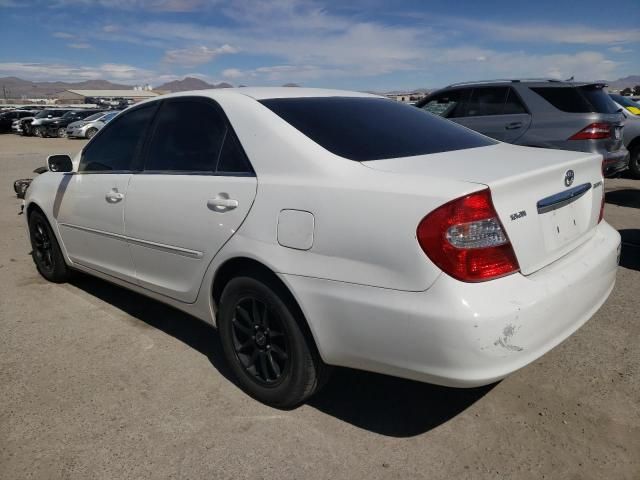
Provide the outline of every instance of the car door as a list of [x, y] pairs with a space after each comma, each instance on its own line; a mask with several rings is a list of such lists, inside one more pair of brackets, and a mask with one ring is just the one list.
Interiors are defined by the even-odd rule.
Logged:
[[256, 192], [256, 177], [232, 128], [222, 110], [213, 100], [197, 97], [180, 97], [163, 101], [154, 123], [152, 136], [144, 154], [144, 171], [131, 177], [125, 209], [125, 228], [133, 258], [138, 282], [141, 286], [184, 302], [195, 302], [206, 269], [215, 255], [237, 230], [251, 208]]
[[467, 103], [462, 116], [453, 120], [458, 123], [500, 141], [512, 143], [526, 131], [530, 123], [531, 118], [513, 89], [507, 86], [478, 87], [474, 88]]
[[125, 235], [123, 218], [128, 186], [144, 141], [145, 134], [158, 104], [152, 103], [133, 109], [121, 116], [92, 140], [82, 152], [77, 171], [65, 177], [54, 211], [62, 240], [69, 256], [73, 262], [135, 283], [135, 272]]

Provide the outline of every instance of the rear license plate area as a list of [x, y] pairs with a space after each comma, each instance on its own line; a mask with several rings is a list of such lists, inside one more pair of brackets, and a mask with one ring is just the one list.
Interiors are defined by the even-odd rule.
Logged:
[[546, 213], [540, 214], [540, 220], [547, 251], [553, 251], [573, 241], [585, 231], [586, 227], [583, 223], [580, 206], [580, 202], [575, 202], [566, 206]]

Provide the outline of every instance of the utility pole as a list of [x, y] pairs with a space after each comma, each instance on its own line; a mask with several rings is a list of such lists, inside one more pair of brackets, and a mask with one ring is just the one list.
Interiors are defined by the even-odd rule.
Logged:
[[7, 90], [5, 85], [4, 84], [2, 88], [3, 90], [3, 96], [5, 100], [5, 104], [7, 100]]

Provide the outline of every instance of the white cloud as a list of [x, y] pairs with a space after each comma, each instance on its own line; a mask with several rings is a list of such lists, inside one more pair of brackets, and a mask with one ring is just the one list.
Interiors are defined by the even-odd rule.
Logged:
[[105, 8], [124, 10], [135, 10], [169, 12], [189, 12], [198, 10], [206, 7], [215, 5], [218, 2], [209, 0], [54, 0], [50, 6], [57, 7], [92, 6], [97, 4]]
[[632, 50], [619, 46], [612, 46], [614, 47], [610, 47], [608, 50], [614, 53], [628, 53], [632, 52]]
[[155, 76], [155, 72], [128, 65], [107, 63], [91, 67], [87, 66], [76, 66], [64, 64], [32, 63], [8, 62], [4, 63], [0, 63], [0, 74], [5, 75], [24, 76], [32, 80], [49, 80], [70, 81], [75, 82], [96, 79], [103, 79], [115, 81], [125, 81], [139, 83], [148, 81]]
[[181, 49], [175, 49], [166, 51], [163, 61], [167, 63], [177, 64], [187, 66], [193, 66], [211, 62], [216, 57], [220, 55], [237, 53], [238, 49], [227, 44], [225, 44], [217, 48], [211, 48], [204, 46], [198, 46]]
[[585, 25], [565, 24], [559, 24], [555, 25], [530, 23], [500, 23], [457, 18], [455, 22], [456, 28], [461, 28], [478, 32], [489, 38], [496, 38], [504, 40], [540, 43], [560, 44], [606, 45], [636, 42], [640, 42], [640, 29], [619, 28], [611, 29], [591, 27]]
[[55, 32], [51, 35], [56, 38], [67, 39], [72, 39], [76, 36], [67, 32], [66, 32], [58, 31], [60, 32]]
[[222, 76], [225, 78], [233, 80], [234, 79], [241, 78], [247, 75], [246, 74], [246, 73], [238, 69], [234, 68], [229, 68], [231, 69], [226, 69], [222, 71]]
[[74, 49], [88, 49], [93, 48], [91, 44], [83, 42], [79, 42], [77, 43], [71, 43], [67, 44], [67, 47]]

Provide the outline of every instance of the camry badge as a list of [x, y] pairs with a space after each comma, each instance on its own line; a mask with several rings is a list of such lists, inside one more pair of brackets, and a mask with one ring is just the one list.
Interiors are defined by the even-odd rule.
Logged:
[[574, 177], [575, 175], [573, 170], [567, 170], [565, 174], [564, 183], [566, 187], [567, 187], [571, 186], [574, 180]]

